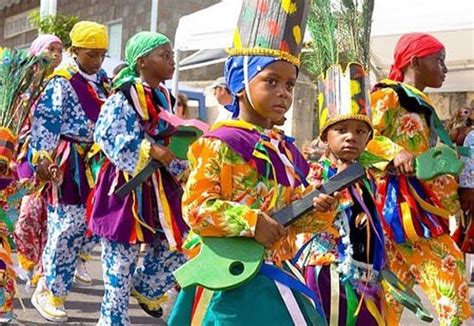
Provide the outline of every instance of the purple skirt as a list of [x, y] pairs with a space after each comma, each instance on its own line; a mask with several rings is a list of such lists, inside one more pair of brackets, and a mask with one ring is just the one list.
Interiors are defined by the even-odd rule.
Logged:
[[[331, 306], [331, 281], [330, 266], [325, 264], [320, 271], [318, 275], [314, 266], [305, 266], [304, 273], [305, 279], [308, 287], [318, 295], [322, 303], [323, 307], [328, 323], [332, 307]], [[346, 325], [348, 309], [349, 304], [348, 303], [344, 282], [339, 277], [339, 325]], [[363, 303], [358, 315], [356, 317], [356, 325], [365, 326], [378, 325], [376, 320], [368, 310], [365, 303]], [[381, 311], [381, 303], [380, 292], [376, 297], [374, 301], [379, 311]], [[356, 294], [357, 298], [356, 309], [360, 300], [360, 295]]]

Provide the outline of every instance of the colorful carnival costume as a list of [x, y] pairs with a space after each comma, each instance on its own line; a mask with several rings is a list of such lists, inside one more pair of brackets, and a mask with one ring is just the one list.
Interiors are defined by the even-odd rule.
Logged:
[[[126, 58], [128, 65], [118, 76], [114, 84], [116, 91], [105, 103], [98, 120], [94, 137], [107, 158], [100, 172], [91, 207], [89, 228], [95, 234], [101, 237], [104, 286], [105, 290], [98, 325], [130, 325], [128, 309], [130, 293], [136, 298], [145, 311], [159, 314], [160, 305], [166, 301], [165, 293], [175, 285], [172, 272], [184, 262], [184, 256], [177, 250], [181, 249], [183, 234], [187, 228], [181, 217], [181, 186], [167, 169], [158, 169], [145, 179], [138, 187], [122, 198], [114, 192], [144, 169], [151, 162], [150, 149], [153, 144], [161, 144], [166, 146], [175, 129], [172, 125], [165, 121], [165, 111], [171, 112], [171, 100], [169, 92], [162, 84], [155, 90], [137, 76], [136, 68], [138, 59], [149, 54], [159, 47], [170, 44], [169, 38], [161, 34], [150, 32], [140, 32], [127, 41]], [[139, 243], [149, 244], [142, 266], [136, 267], [139, 251]]]
[[[403, 70], [414, 55], [421, 57], [442, 50], [444, 46], [431, 36], [424, 34], [410, 34], [401, 38], [396, 49], [396, 55], [406, 53], [406, 63], [397, 61], [392, 68], [391, 77], [399, 81], [384, 80], [376, 86], [371, 96], [372, 110], [372, 121], [375, 132], [374, 138], [367, 146], [367, 159], [372, 162], [377, 181], [379, 210], [383, 212], [384, 225], [387, 235], [387, 246], [390, 268], [407, 286], [413, 286], [415, 281], [420, 285], [436, 309], [441, 325], [457, 325], [470, 318], [469, 289], [464, 274], [464, 262], [463, 255], [449, 235], [447, 224], [448, 217], [460, 210], [457, 195], [458, 184], [454, 175], [444, 174], [425, 180], [412, 176], [394, 174], [388, 165], [403, 149], [418, 156], [434, 147], [438, 137], [449, 146], [450, 141], [440, 123], [430, 98], [423, 92], [407, 84], [400, 82], [403, 78]], [[403, 308], [388, 295], [389, 309], [388, 314], [389, 322], [396, 323], [400, 319]], [[419, 164], [417, 174], [434, 171], [436, 165], [424, 167]], [[454, 156], [451, 161], [458, 160]]]
[[[94, 175], [101, 163], [97, 147], [93, 145], [93, 133], [101, 106], [107, 97], [109, 90], [108, 79], [104, 70], [99, 70], [95, 75], [89, 75], [79, 69], [77, 62], [57, 71], [47, 85], [34, 111], [31, 130], [30, 147], [32, 155], [31, 162], [35, 166], [44, 159], [60, 168], [62, 179], [59, 183], [49, 182], [47, 192], [48, 198], [47, 219], [48, 237], [42, 258], [44, 270], [44, 286], [38, 286], [31, 301], [44, 317], [57, 321], [64, 321], [68, 318], [64, 308], [64, 301], [71, 289], [77, 260], [84, 245], [93, 240], [86, 238], [86, 225], [85, 210], [90, 190], [94, 185]], [[73, 46], [92, 49], [106, 49], [108, 41], [105, 26], [90, 22], [78, 22], [70, 33]], [[48, 304], [48, 310], [43, 309]]]
[[[369, 177], [344, 190], [337, 211], [337, 215], [333, 225], [328, 231], [306, 236], [308, 242], [301, 249], [301, 257], [296, 257], [304, 271], [305, 280], [309, 287], [321, 298], [328, 323], [332, 325], [385, 325], [385, 303], [384, 292], [381, 285], [381, 273], [385, 266], [386, 260], [384, 236], [380, 217], [375, 202], [375, 186]], [[327, 128], [344, 120], [354, 120], [365, 121], [370, 127], [370, 110], [367, 75], [360, 64], [352, 63], [348, 65], [345, 74], [340, 66], [336, 65], [328, 69], [325, 80], [320, 80], [320, 123], [321, 133], [327, 137]], [[324, 156], [318, 163], [311, 163], [310, 183], [322, 184], [338, 172], [337, 164]], [[358, 87], [344, 87], [350, 84]], [[348, 105], [354, 102], [358, 105]]]
[[33, 191], [33, 183], [29, 181], [19, 182], [16, 175], [16, 171], [13, 163], [16, 159], [18, 144], [18, 136], [34, 102], [40, 92], [40, 87], [44, 80], [49, 62], [43, 57], [27, 57], [27, 52], [0, 48], [0, 86], [0, 322], [7, 323], [13, 319], [13, 301], [15, 293], [17, 270], [13, 262], [11, 255], [12, 234], [15, 222], [18, 217], [18, 210], [22, 197]]
[[[385, 325], [385, 299], [380, 276], [386, 264], [385, 242], [380, 216], [375, 203], [375, 186], [368, 173], [366, 178], [352, 185], [342, 191], [342, 197], [337, 208], [337, 215], [331, 228], [323, 232], [304, 236], [306, 241], [296, 258], [303, 269], [307, 285], [321, 298], [328, 324], [333, 325]], [[338, 172], [338, 165], [343, 163], [334, 152], [328, 139], [328, 130], [340, 122], [354, 120], [361, 121], [367, 124], [368, 130], [372, 130], [371, 123], [371, 112], [368, 89], [369, 85], [368, 74], [365, 70], [369, 66], [368, 57], [368, 45], [363, 42], [370, 37], [370, 28], [357, 25], [365, 21], [370, 25], [373, 1], [367, 1], [362, 9], [348, 6], [346, 1], [340, 1], [335, 10], [331, 2], [315, 0], [310, 14], [309, 27], [313, 39], [324, 40], [312, 44], [313, 50], [307, 64], [309, 70], [318, 76], [320, 139], [327, 143], [326, 154], [319, 161], [310, 164], [311, 170], [308, 182], [321, 185]], [[356, 60], [362, 63], [345, 62], [345, 60]], [[353, 32], [344, 34], [347, 29]]]
[[[215, 239], [223, 244], [236, 239], [242, 243], [257, 243], [253, 239], [261, 212], [271, 212], [289, 204], [303, 194], [305, 181], [309, 168], [302, 155], [295, 146], [292, 139], [277, 129], [266, 130], [243, 120], [217, 122], [211, 131], [191, 146], [188, 156], [191, 170], [183, 200], [183, 215], [193, 232], [186, 247], [200, 253], [188, 265], [196, 261], [204, 251], [207, 239]], [[260, 258], [264, 260], [256, 275], [231, 288], [211, 290], [200, 286], [190, 286], [183, 289], [180, 293], [169, 321], [170, 325], [197, 325], [234, 324], [258, 325], [325, 324], [319, 301], [301, 281], [301, 276], [290, 260], [296, 252], [296, 235], [303, 232], [318, 232], [329, 226], [334, 216], [319, 214], [312, 210], [288, 228], [288, 235], [274, 244], [273, 248], [263, 251]], [[238, 28], [225, 70], [229, 87], [234, 97], [246, 88], [247, 98], [252, 99], [248, 84], [272, 63], [282, 60], [298, 65], [298, 56], [305, 27], [309, 1], [297, 1], [285, 4], [279, 1], [266, 1], [262, 6], [253, 1], [244, 1]], [[217, 270], [211, 270], [210, 279], [223, 277]], [[192, 272], [197, 278], [201, 272], [197, 266]], [[237, 98], [234, 99], [234, 112], [239, 109]], [[234, 247], [237, 252], [244, 247]], [[251, 23], [259, 20], [258, 26]]]
[[[47, 202], [45, 197], [41, 193], [24, 196], [21, 201], [20, 212], [18, 219], [15, 225], [15, 230], [14, 235], [18, 256], [19, 267], [23, 269], [27, 274], [28, 278], [28, 285], [32, 282], [33, 274], [36, 268], [37, 273], [33, 282], [34, 284], [42, 271], [41, 262], [41, 257], [47, 238], [47, 216], [46, 212]], [[34, 178], [34, 168], [31, 164], [29, 158], [32, 152], [28, 150], [29, 144], [31, 125], [31, 119], [33, 112], [31, 112], [28, 117], [21, 131], [19, 139], [19, 153], [17, 157], [17, 172], [19, 180], [29, 180]], [[52, 43], [59, 43], [62, 47], [62, 42], [56, 35], [44, 34], [39, 36], [33, 41], [29, 51], [29, 56], [38, 56], [43, 54]], [[49, 79], [47, 77], [45, 84]]]

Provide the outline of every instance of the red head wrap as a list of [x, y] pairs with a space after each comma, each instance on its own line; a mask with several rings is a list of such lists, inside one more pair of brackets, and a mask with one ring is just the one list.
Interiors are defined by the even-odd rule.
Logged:
[[389, 73], [388, 78], [397, 81], [403, 81], [404, 77], [403, 69], [407, 67], [414, 56], [421, 58], [438, 52], [444, 49], [444, 45], [434, 37], [428, 34], [422, 33], [410, 33], [402, 36], [399, 40], [394, 51], [394, 62]]

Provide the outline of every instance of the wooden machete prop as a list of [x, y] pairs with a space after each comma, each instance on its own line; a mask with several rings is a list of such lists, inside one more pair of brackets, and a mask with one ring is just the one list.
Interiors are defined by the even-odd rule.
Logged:
[[[249, 280], [258, 272], [263, 261], [264, 253], [264, 246], [252, 238], [236, 237], [229, 238], [219, 237], [202, 237], [202, 243], [200, 253], [193, 259], [184, 264], [174, 272], [175, 278], [182, 288], [198, 285], [211, 290], [225, 290], [237, 287]], [[313, 208], [313, 198], [321, 193], [331, 194], [346, 187], [365, 176], [365, 169], [358, 163], [354, 163], [347, 168], [334, 176], [325, 183], [318, 190], [314, 190], [308, 194], [273, 214], [273, 218], [283, 225], [287, 226], [309, 211]]]
[[[178, 129], [176, 133], [171, 137], [171, 144], [170, 148], [178, 159], [186, 159], [186, 152], [189, 147], [198, 137], [202, 135], [202, 131], [191, 126], [186, 126], [181, 129]], [[151, 160], [140, 172], [131, 179], [116, 190], [114, 194], [123, 199], [130, 193], [139, 186], [158, 169], [165, 168], [163, 164], [156, 160]]]

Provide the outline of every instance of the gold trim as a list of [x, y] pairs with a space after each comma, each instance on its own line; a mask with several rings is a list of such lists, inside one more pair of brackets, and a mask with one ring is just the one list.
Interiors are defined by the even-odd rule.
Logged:
[[252, 55], [259, 56], [272, 56], [291, 63], [299, 67], [300, 65], [300, 59], [292, 54], [278, 50], [265, 48], [231, 48], [226, 50], [229, 56], [248, 56]]
[[351, 114], [344, 114], [336, 117], [337, 118], [328, 119], [327, 122], [324, 126], [325, 127], [320, 127], [320, 135], [322, 135], [327, 128], [333, 125], [338, 122], [348, 120], [357, 120], [362, 121], [368, 123], [371, 129], [373, 135], [373, 129], [371, 121], [368, 117], [368, 116], [361, 114], [355, 114], [357, 115]]

